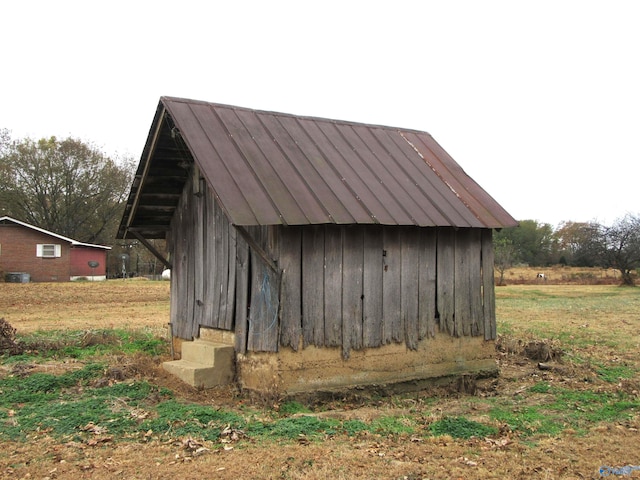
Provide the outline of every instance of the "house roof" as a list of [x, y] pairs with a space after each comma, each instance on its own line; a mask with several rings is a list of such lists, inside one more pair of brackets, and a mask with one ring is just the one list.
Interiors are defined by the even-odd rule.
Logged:
[[181, 193], [194, 164], [209, 185], [232, 225], [258, 225], [367, 224], [496, 228], [515, 226], [517, 222], [452, 159], [429, 133], [414, 130], [253, 110], [245, 108], [171, 97], [161, 97], [132, 187], [118, 235], [122, 239], [129, 231], [146, 238], [164, 238]]
[[52, 232], [32, 225], [12, 218], [8, 216], [2, 216], [0, 219], [0, 224], [4, 224], [11, 223], [22, 226], [58, 239], [62, 241], [70, 243], [72, 247], [86, 247], [110, 250], [112, 247], [100, 245], [85, 243], [77, 241], [72, 239]]

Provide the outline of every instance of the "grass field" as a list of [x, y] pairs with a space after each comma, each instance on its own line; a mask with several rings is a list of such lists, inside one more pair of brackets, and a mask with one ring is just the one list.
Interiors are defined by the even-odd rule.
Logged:
[[517, 284], [496, 288], [498, 325], [496, 357], [501, 373], [497, 379], [467, 379], [451, 386], [404, 395], [378, 396], [362, 391], [307, 405], [290, 399], [256, 398], [229, 387], [203, 391], [189, 388], [164, 373], [158, 365], [169, 357], [167, 333], [169, 294], [167, 282], [113, 281], [102, 283], [31, 284], [0, 284], [0, 317], [16, 330], [14, 340], [19, 350], [2, 356], [0, 368], [0, 478], [287, 478], [291, 479], [360, 478], [598, 478], [603, 475], [630, 474], [624, 478], [640, 477], [640, 417], [640, 289], [605, 284], [589, 285], [582, 281]]

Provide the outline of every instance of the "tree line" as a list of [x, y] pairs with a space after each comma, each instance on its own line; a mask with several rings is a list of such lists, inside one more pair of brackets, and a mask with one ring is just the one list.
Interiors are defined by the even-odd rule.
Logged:
[[[13, 140], [8, 129], [0, 129], [0, 216], [6, 215], [33, 225], [82, 242], [111, 246], [114, 260], [121, 252], [129, 255], [128, 271], [154, 270], [161, 267], [153, 256], [136, 241], [119, 242], [115, 239], [137, 164], [130, 157], [110, 158], [93, 145], [72, 137], [61, 139], [55, 137], [45, 138], [36, 141], [28, 138]], [[551, 225], [533, 220], [522, 220], [519, 227], [496, 231], [494, 238], [496, 267], [501, 279], [506, 269], [514, 265], [546, 266], [555, 264], [615, 268], [620, 271], [624, 283], [633, 284], [633, 271], [640, 266], [640, 217], [629, 214], [608, 226], [593, 222], [565, 222], [554, 229]], [[111, 267], [112, 272], [122, 272], [122, 266], [118, 263]], [[156, 245], [161, 252], [164, 245]]]
[[587, 222], [562, 222], [555, 230], [551, 225], [533, 220], [523, 220], [519, 222], [519, 227], [497, 231], [494, 236], [495, 264], [499, 275], [498, 282], [503, 283], [504, 271], [515, 265], [543, 266], [562, 265], [581, 267], [591, 267], [614, 268], [620, 272], [623, 285], [634, 285], [635, 274], [640, 265], [640, 215], [628, 214], [616, 220], [612, 225], [604, 225], [595, 221]]
[[154, 273], [163, 266], [137, 241], [116, 241], [116, 235], [137, 165], [131, 157], [110, 157], [94, 145], [73, 137], [61, 139], [53, 137], [34, 140], [29, 138], [12, 139], [8, 129], [0, 129], [0, 216], [8, 216], [80, 242], [111, 246], [110, 264], [106, 267], [111, 276], [121, 275], [122, 269], [118, 254], [127, 253], [129, 257], [126, 267], [127, 272]]

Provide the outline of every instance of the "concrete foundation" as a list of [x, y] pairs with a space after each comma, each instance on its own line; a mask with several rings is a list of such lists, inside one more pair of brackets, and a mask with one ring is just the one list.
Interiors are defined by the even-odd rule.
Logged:
[[492, 376], [498, 373], [494, 341], [486, 341], [481, 337], [467, 337], [455, 338], [445, 334], [438, 334], [433, 338], [422, 339], [416, 350], [408, 350], [404, 344], [393, 344], [358, 351], [352, 350], [349, 359], [344, 359], [340, 348], [317, 348], [312, 346], [296, 351], [290, 348], [282, 348], [278, 353], [262, 352], [249, 352], [245, 354], [236, 354], [234, 350], [235, 335], [231, 332], [206, 328], [202, 328], [198, 339], [190, 342], [177, 340], [174, 344], [175, 351], [181, 354], [182, 359], [163, 363], [164, 368], [192, 386], [207, 388], [237, 381], [241, 388], [276, 395], [287, 395], [344, 390], [356, 387], [375, 387], [412, 384], [419, 388], [443, 378], [467, 375]]
[[310, 346], [297, 352], [287, 347], [276, 353], [264, 353], [250, 352], [245, 355], [238, 354], [236, 359], [237, 379], [242, 388], [284, 395], [311, 392], [338, 390], [358, 386], [372, 386], [394, 384], [465, 375], [494, 375], [498, 372], [493, 341], [486, 341], [481, 337], [454, 338], [447, 335], [439, 334], [435, 337], [422, 340], [416, 350], [408, 350], [404, 344], [394, 344], [358, 351], [352, 351], [349, 359], [344, 361], [340, 348], [318, 348]]

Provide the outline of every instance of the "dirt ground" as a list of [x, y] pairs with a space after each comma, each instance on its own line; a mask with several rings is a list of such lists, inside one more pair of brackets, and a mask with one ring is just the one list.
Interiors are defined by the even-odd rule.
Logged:
[[[272, 442], [245, 440], [236, 443], [202, 442], [197, 439], [158, 437], [152, 434], [141, 439], [125, 441], [97, 435], [94, 441], [83, 442], [54, 440], [44, 432], [35, 434], [26, 442], [3, 442], [0, 450], [0, 478], [77, 479], [174, 479], [178, 478], [351, 479], [422, 479], [539, 478], [554, 479], [615, 477], [623, 466], [640, 466], [640, 420], [637, 416], [627, 422], [595, 425], [584, 434], [567, 429], [557, 436], [543, 436], [523, 439], [505, 426], [500, 426], [500, 434], [490, 438], [454, 439], [450, 437], [386, 436], [364, 433], [353, 437], [329, 436], [322, 441]], [[106, 285], [82, 284], [0, 284], [0, 314], [21, 333], [44, 329], [147, 328], [166, 336], [169, 305], [169, 283], [108, 281]], [[368, 396], [366, 392], [328, 399], [314, 410], [320, 415], [367, 420], [404, 411], [428, 413], [432, 415], [463, 415], [470, 419], [486, 420], [487, 416], [474, 400], [483, 396], [513, 397], [541, 379], [579, 389], [591, 373], [588, 369], [573, 365], [558, 370], [540, 371], [537, 360], [527, 358], [520, 347], [503, 338], [498, 342], [496, 356], [501, 372], [498, 378], [479, 380], [469, 394], [445, 387], [406, 395], [383, 398]], [[160, 366], [161, 358], [137, 357], [115, 359], [131, 378], [142, 379], [173, 390], [179, 399], [235, 410], [257, 400], [230, 387], [202, 391], [191, 388], [165, 373]], [[613, 385], [601, 383], [598, 388], [615, 390], [623, 387], [637, 395], [638, 385]], [[640, 468], [623, 478], [640, 478]], [[438, 399], [437, 407], [426, 407], [435, 395]]]

